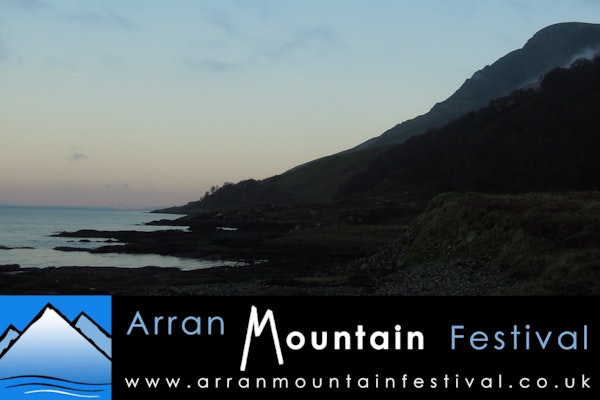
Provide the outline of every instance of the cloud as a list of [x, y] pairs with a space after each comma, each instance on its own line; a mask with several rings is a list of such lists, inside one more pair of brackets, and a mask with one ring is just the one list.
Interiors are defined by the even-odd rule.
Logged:
[[288, 38], [265, 47], [258, 52], [259, 58], [264, 58], [269, 60], [287, 58], [302, 50], [320, 46], [324, 46], [329, 47], [333, 46], [336, 40], [336, 36], [333, 30], [327, 27], [317, 26], [319, 27], [303, 28], [296, 29]]
[[86, 154], [79, 152], [75, 152], [71, 154], [70, 159], [71, 161], [75, 162], [85, 160], [89, 158]]
[[263, 0], [238, 0], [233, 4], [243, 12], [252, 12], [264, 16], [270, 15], [273, 11], [272, 6], [273, 6], [271, 2]]
[[12, 66], [19, 68], [23, 68], [25, 64], [25, 60], [22, 56], [17, 54], [6, 47], [4, 49], [0, 44], [0, 63], [11, 63]]
[[106, 183], [100, 186], [103, 188], [112, 190], [113, 189], [117, 190], [124, 189], [130, 189], [133, 187], [129, 184], [124, 182], [119, 182], [121, 183]]
[[115, 26], [127, 30], [135, 29], [135, 25], [132, 21], [108, 7], [104, 7], [101, 11], [85, 11], [73, 14], [67, 17], [68, 21], [79, 23], [96, 25]]
[[236, 55], [229, 55], [229, 59], [237, 58], [234, 62], [218, 56], [218, 51], [214, 51], [214, 55], [202, 57], [190, 56], [184, 59], [184, 62], [188, 68], [213, 72], [230, 72], [239, 70], [265, 62], [269, 62], [291, 58], [301, 52], [313, 49], [331, 49], [335, 44], [336, 40], [336, 36], [333, 30], [325, 27], [314, 27], [310, 28], [300, 28], [295, 30], [282, 39], [269, 39], [270, 43], [265, 44], [265, 39], [256, 38], [247, 46]]
[[43, 0], [0, 0], [0, 5], [7, 5], [19, 10], [30, 12], [35, 12], [47, 6], [47, 2]]
[[[52, 8], [48, 2], [44, 0], [0, 0], [0, 30], [5, 27], [4, 20], [10, 19], [15, 15], [28, 15], [38, 15]], [[6, 44], [6, 43], [0, 35], [0, 62], [16, 62], [16, 66], [21, 66], [24, 64], [23, 57], [17, 53], [13, 47], [13, 43]]]
[[228, 17], [224, 15], [214, 15], [211, 20], [211, 23], [222, 31], [229, 35], [237, 35], [238, 33], [237, 29], [234, 26]]
[[233, 0], [228, 2], [208, 2], [202, 6], [202, 12], [198, 13], [201, 28], [200, 34], [188, 38], [187, 44], [192, 53], [184, 54], [181, 59], [185, 67], [195, 70], [220, 73], [235, 72], [249, 68], [263, 67], [267, 63], [280, 60], [296, 59], [300, 62], [302, 57], [318, 55], [330, 50], [337, 43], [337, 36], [334, 31], [327, 23], [323, 24], [305, 21], [291, 22], [298, 20], [297, 15], [292, 15], [294, 9], [268, 0]]
[[319, 27], [303, 28], [297, 30], [291, 40], [283, 44], [288, 46], [292, 49], [304, 47], [309, 47], [315, 45], [332, 45], [335, 41], [335, 34], [333, 30], [327, 27], [317, 26]]
[[205, 58], [197, 59], [192, 57], [188, 57], [185, 61], [185, 64], [189, 67], [193, 69], [204, 70], [212, 72], [227, 72], [239, 69], [243, 67], [244, 63], [238, 62], [230, 62], [221, 60], [214, 58]]

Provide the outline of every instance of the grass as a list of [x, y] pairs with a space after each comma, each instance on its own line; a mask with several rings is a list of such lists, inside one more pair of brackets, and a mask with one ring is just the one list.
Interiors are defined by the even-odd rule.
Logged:
[[328, 201], [334, 196], [340, 184], [344, 182], [355, 173], [365, 168], [372, 159], [378, 154], [380, 150], [374, 149], [370, 149], [361, 151], [330, 156], [319, 159], [298, 167], [292, 170], [271, 179], [271, 183], [280, 190], [293, 193], [295, 200], [300, 202], [307, 201]]
[[270, 246], [278, 246], [282, 248], [299, 248], [310, 249], [313, 251], [332, 251], [346, 253], [355, 253], [362, 257], [374, 251], [379, 247], [388, 244], [402, 232], [406, 230], [406, 226], [389, 224], [383, 225], [342, 225], [327, 227], [314, 227], [301, 229], [270, 241]]
[[445, 193], [432, 200], [427, 210], [416, 219], [412, 231], [414, 237], [406, 256], [408, 265], [423, 265], [466, 258], [482, 260], [502, 266], [506, 273], [520, 282], [509, 294], [600, 295], [600, 192], [570, 192], [566, 193], [535, 193], [519, 195], [488, 195], [473, 193]]

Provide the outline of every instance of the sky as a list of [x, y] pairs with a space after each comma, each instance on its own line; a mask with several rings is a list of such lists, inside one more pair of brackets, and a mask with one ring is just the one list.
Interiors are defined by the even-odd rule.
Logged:
[[600, 22], [600, 2], [596, 0], [213, 0], [0, 0], [0, 205], [158, 208], [184, 204], [198, 199], [212, 186], [251, 178], [264, 179], [311, 160], [349, 149], [408, 119], [428, 112], [435, 103], [445, 100], [476, 71], [519, 48], [540, 29], [557, 22]]

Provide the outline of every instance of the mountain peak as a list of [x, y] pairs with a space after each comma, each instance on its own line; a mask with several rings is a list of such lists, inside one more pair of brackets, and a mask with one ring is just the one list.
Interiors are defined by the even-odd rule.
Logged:
[[[50, 372], [59, 378], [82, 382], [110, 382], [110, 359], [106, 353], [98, 349], [91, 340], [74, 327], [52, 304], [48, 303], [31, 322], [6, 348], [0, 359], [0, 377], [4, 377], [24, 375], [33, 375], [48, 376]], [[57, 363], [57, 360], [64, 360], [64, 363]]]
[[92, 319], [84, 312], [81, 312], [75, 319], [73, 322], [73, 326], [77, 329], [87, 338], [88, 338], [95, 347], [109, 358], [112, 358], [111, 347], [111, 338], [109, 333]]
[[397, 125], [384, 133], [357, 146], [350, 151], [401, 143], [413, 136], [423, 133], [428, 129], [440, 127], [460, 116], [488, 105], [491, 100], [508, 95], [513, 91], [538, 81], [544, 75], [554, 68], [568, 66], [581, 56], [591, 56], [600, 50], [600, 24], [577, 22], [564, 22], [548, 26], [535, 33], [522, 48], [513, 51], [500, 58], [495, 62], [477, 71], [456, 91], [447, 99], [434, 105], [431, 110], [427, 113]]
[[7, 350], [11, 345], [14, 340], [19, 336], [21, 332], [17, 329], [11, 323], [2, 335], [0, 335], [0, 359]]
[[380, 135], [342, 152], [307, 162], [282, 174], [261, 181], [247, 180], [234, 185], [227, 185], [196, 202], [191, 202], [184, 206], [162, 211], [182, 213], [198, 210], [211, 210], [250, 204], [330, 201], [334, 199], [342, 186], [346, 185], [355, 175], [364, 172], [377, 157], [392, 146], [406, 142], [409, 138], [423, 134], [432, 129], [440, 129], [467, 114], [485, 108], [494, 100], [505, 97], [518, 90], [538, 85], [543, 77], [554, 69], [568, 67], [580, 57], [592, 58], [600, 49], [600, 24], [577, 22], [565, 22], [548, 26], [540, 30], [525, 42], [524, 46], [505, 55], [474, 73], [449, 98], [434, 105], [429, 112], [398, 124]]
[[[550, 25], [543, 28], [536, 32], [526, 43], [524, 47], [531, 46], [541, 42], [545, 42], [549, 40], [555, 40], [561, 38], [564, 40], [572, 40], [572, 36], [581, 36], [586, 34], [590, 31], [596, 31], [600, 26], [600, 24], [579, 22], [574, 21], [572, 22], [562, 22]], [[565, 37], [566, 36], [571, 36], [571, 38]]]

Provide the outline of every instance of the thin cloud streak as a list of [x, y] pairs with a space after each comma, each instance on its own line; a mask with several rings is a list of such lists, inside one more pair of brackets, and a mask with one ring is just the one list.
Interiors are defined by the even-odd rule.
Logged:
[[41, 9], [45, 8], [49, 5], [46, 1], [42, 0], [0, 0], [0, 6], [6, 5], [26, 12], [36, 12]]
[[290, 57], [300, 50], [318, 46], [318, 45], [333, 46], [335, 43], [335, 34], [332, 29], [325, 27], [315, 27], [311, 28], [301, 28], [296, 30], [290, 38], [275, 44], [259, 52], [259, 57], [269, 60], [285, 58]]
[[101, 11], [91, 11], [81, 12], [69, 15], [66, 19], [71, 22], [96, 25], [113, 26], [126, 30], [133, 30], [137, 27], [132, 21], [108, 7], [104, 7]]
[[218, 59], [208, 58], [198, 59], [190, 58], [185, 59], [185, 63], [189, 68], [194, 69], [203, 70], [211, 72], [228, 72], [241, 69], [244, 65], [244, 63], [238, 63], [223, 61]]
[[270, 62], [294, 58], [298, 53], [312, 49], [321, 49], [325, 48], [330, 49], [334, 47], [337, 41], [335, 32], [329, 28], [320, 26], [309, 28], [299, 28], [293, 31], [288, 37], [266, 45], [262, 43], [263, 42], [256, 39], [253, 52], [246, 54], [239, 54], [239, 61], [227, 61], [218, 57], [214, 57], [208, 56], [199, 58], [192, 56], [188, 57], [184, 60], [184, 64], [189, 68], [214, 72], [230, 72], [239, 70], [260, 64], [264, 62]]

